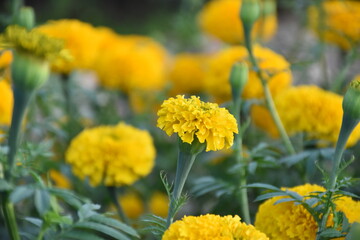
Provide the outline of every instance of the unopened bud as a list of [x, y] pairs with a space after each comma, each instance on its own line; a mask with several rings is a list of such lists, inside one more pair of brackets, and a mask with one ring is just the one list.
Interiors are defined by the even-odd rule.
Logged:
[[350, 115], [348, 116], [355, 120], [360, 120], [360, 77], [358, 77], [351, 82], [349, 87], [344, 97], [342, 105], [344, 113], [345, 114]]
[[248, 80], [248, 67], [246, 63], [242, 62], [238, 62], [233, 65], [230, 76], [230, 81], [232, 92], [233, 101], [235, 101], [240, 98], [241, 95], [246, 84]]
[[11, 71], [13, 83], [16, 87], [21, 88], [27, 90], [33, 90], [39, 87], [44, 83], [45, 83], [48, 78], [50, 73], [48, 61], [26, 54], [20, 53], [15, 53], [13, 62], [11, 67]]
[[35, 15], [32, 7], [21, 7], [19, 10], [18, 14], [16, 15], [14, 20], [14, 24], [24, 27], [28, 30], [32, 29], [35, 25]]
[[260, 14], [260, 8], [258, 0], [244, 0], [241, 7], [240, 14], [241, 21], [242, 21], [244, 25], [251, 25], [259, 18]]

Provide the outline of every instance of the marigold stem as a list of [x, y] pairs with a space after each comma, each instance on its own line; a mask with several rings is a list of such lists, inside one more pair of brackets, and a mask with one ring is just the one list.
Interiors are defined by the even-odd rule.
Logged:
[[117, 194], [116, 187], [107, 187], [111, 200], [115, 206], [117, 211], [118, 215], [123, 222], [129, 225], [129, 220], [122, 208], [121, 205], [118, 200]]
[[268, 109], [269, 109], [271, 115], [283, 141], [288, 152], [292, 155], [296, 153], [294, 148], [288, 136], [279, 116], [277, 111], [270, 91], [266, 80], [263, 75], [261, 70], [258, 65], [257, 61], [253, 54], [251, 38], [251, 33], [252, 25], [244, 24], [243, 26], [244, 30], [245, 40], [245, 45], [247, 49], [249, 56], [250, 61], [261, 82], [264, 91], [266, 104]]
[[7, 192], [5, 192], [0, 195], [1, 206], [2, 212], [4, 216], [6, 226], [8, 230], [11, 240], [20, 240], [19, 232], [18, 231], [18, 227], [16, 221], [13, 204], [9, 201], [9, 193]]

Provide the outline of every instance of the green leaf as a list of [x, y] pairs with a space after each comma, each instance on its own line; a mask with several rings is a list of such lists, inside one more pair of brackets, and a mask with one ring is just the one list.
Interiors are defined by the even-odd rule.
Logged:
[[146, 215], [141, 218], [142, 225], [146, 225], [140, 230], [143, 232], [148, 232], [153, 234], [157, 236], [162, 236], [166, 229], [166, 219], [160, 217], [152, 214], [147, 214], [149, 215]]
[[70, 225], [74, 222], [73, 221], [71, 217], [72, 216], [62, 216], [55, 212], [50, 212], [46, 213], [44, 218], [47, 220], [45, 221], [51, 223], [64, 224]]
[[80, 220], [83, 220], [97, 214], [94, 210], [98, 210], [102, 207], [98, 204], [86, 203], [79, 209], [78, 214]]
[[57, 188], [49, 188], [48, 191], [58, 197], [62, 199], [67, 203], [73, 207], [77, 209], [80, 208], [85, 201], [86, 200], [76, 195], [72, 192], [68, 190]]
[[277, 191], [282, 191], [281, 189], [269, 184], [259, 183], [252, 183], [254, 184], [249, 184], [245, 186], [242, 187], [251, 188], [263, 188], [268, 190]]
[[104, 224], [122, 231], [123, 232], [135, 237], [140, 238], [140, 237], [136, 231], [131, 227], [117, 220], [98, 214], [94, 215], [92, 215], [89, 219], [89, 220], [100, 223]]
[[41, 219], [30, 217], [25, 217], [24, 220], [31, 223], [36, 226], [40, 228], [41, 228], [43, 221]]
[[9, 183], [9, 182], [4, 179], [0, 179], [0, 192], [5, 191], [9, 191], [13, 189], [13, 185]]
[[122, 233], [112, 228], [102, 224], [93, 222], [80, 222], [73, 225], [73, 228], [77, 228], [93, 230], [109, 236], [114, 238], [118, 240], [131, 240], [131, 239]]
[[321, 232], [319, 236], [326, 238], [337, 238], [342, 237], [345, 235], [343, 234], [337, 230], [332, 228], [328, 228]]
[[30, 196], [34, 194], [34, 188], [31, 186], [18, 186], [20, 187], [16, 187], [12, 193], [10, 194], [10, 198], [11, 202], [15, 204], [25, 199], [30, 197]]
[[263, 194], [257, 197], [254, 201], [260, 201], [275, 197], [282, 196], [288, 196], [288, 193], [281, 191], [279, 192], [272, 192]]
[[297, 163], [309, 157], [312, 153], [308, 151], [306, 151], [293, 155], [281, 158], [280, 161], [280, 163], [284, 163], [289, 167], [296, 164]]
[[35, 191], [34, 200], [35, 206], [37, 210], [40, 215], [44, 215], [50, 208], [50, 196], [47, 190], [43, 189], [36, 189]]
[[283, 198], [278, 200], [273, 204], [275, 205], [286, 202], [294, 202], [295, 200], [291, 198]]
[[87, 231], [75, 230], [71, 230], [71, 231], [64, 233], [55, 238], [61, 240], [71, 240], [69, 239], [78, 240], [104, 240], [104, 239], [93, 233], [85, 232]]

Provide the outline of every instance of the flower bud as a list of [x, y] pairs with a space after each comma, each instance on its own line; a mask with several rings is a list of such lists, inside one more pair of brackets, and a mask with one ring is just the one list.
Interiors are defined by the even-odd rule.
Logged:
[[344, 97], [342, 105], [344, 112], [344, 114], [346, 114], [350, 117], [355, 120], [360, 120], [360, 78], [356, 78], [351, 82], [349, 87]]
[[32, 7], [21, 7], [18, 13], [15, 17], [14, 22], [14, 24], [24, 27], [28, 30], [32, 29], [35, 25], [35, 15]]
[[260, 14], [260, 8], [258, 0], [244, 0], [241, 7], [240, 14], [241, 21], [242, 21], [244, 25], [251, 25], [259, 18]]
[[20, 53], [14, 53], [14, 60], [11, 67], [11, 71], [13, 83], [16, 87], [21, 88], [27, 90], [33, 90], [39, 87], [48, 79], [50, 71], [48, 61], [32, 56], [28, 54]]
[[261, 11], [262, 9], [262, 13], [264, 16], [273, 15], [274, 15], [276, 11], [276, 2], [273, 0], [266, 0], [262, 2], [262, 6]]
[[248, 80], [248, 67], [246, 63], [242, 62], [238, 62], [233, 65], [230, 76], [230, 81], [232, 92], [233, 101], [235, 101], [240, 98], [241, 95], [246, 84]]

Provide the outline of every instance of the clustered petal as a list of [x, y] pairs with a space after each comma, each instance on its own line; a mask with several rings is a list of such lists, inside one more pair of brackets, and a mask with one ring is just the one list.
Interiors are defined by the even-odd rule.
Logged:
[[234, 133], [238, 133], [238, 130], [236, 120], [233, 115], [232, 116], [226, 108], [220, 108], [216, 103], [210, 103], [202, 102], [199, 97], [193, 96], [187, 100], [183, 95], [179, 95], [175, 98], [166, 99], [158, 112], [158, 117], [157, 126], [165, 131], [170, 137], [174, 132], [178, 134], [182, 141], [191, 144], [196, 136], [200, 143], [206, 142], [206, 151], [214, 150], [215, 151], [230, 147], [233, 143]]
[[[256, 228], [268, 235], [270, 239], [283, 240], [295, 239], [302, 240], [306, 240], [315, 239], [318, 228], [317, 224], [309, 212], [301, 205], [295, 205], [294, 202], [284, 202], [274, 205], [275, 202], [286, 197], [274, 197], [261, 204], [257, 213], [255, 223]], [[336, 200], [335, 203], [337, 207], [337, 211], [342, 211], [348, 219], [350, 223], [360, 220], [359, 212], [360, 210], [360, 202], [352, 200], [351, 198], [343, 196]], [[323, 192], [326, 190], [322, 187], [317, 185], [307, 184], [287, 189], [294, 192], [295, 192], [302, 196], [307, 196], [313, 192]]]
[[[321, 14], [316, 6], [309, 7], [309, 24], [311, 29], [325, 41], [339, 45], [342, 49], [350, 49], [360, 43], [360, 2], [354, 1], [343, 0], [343, 1], [322, 1], [323, 16]], [[320, 19], [322, 16], [323, 17], [322, 22]]]
[[73, 139], [66, 153], [66, 162], [72, 166], [72, 170], [75, 175], [82, 179], [88, 177], [91, 184], [95, 186], [102, 183], [107, 186], [117, 186], [130, 185], [141, 177], [143, 177], [150, 173], [154, 165], [155, 151], [152, 138], [147, 131], [138, 129], [120, 122], [117, 126], [101, 126], [90, 129], [86, 129]]
[[[263, 98], [264, 96], [262, 84], [255, 71], [253, 71], [250, 63], [248, 60], [248, 53], [245, 47], [241, 46], [234, 47], [231, 47], [221, 51], [216, 54], [209, 60], [208, 69], [205, 78], [205, 87], [209, 94], [215, 97], [216, 101], [221, 103], [225, 101], [229, 101], [231, 98], [231, 88], [229, 80], [232, 67], [236, 62], [246, 62], [249, 66], [249, 78], [243, 92], [242, 97], [246, 99], [257, 98]], [[258, 45], [254, 45], [254, 55], [268, 82], [268, 85], [273, 96], [275, 96], [284, 89], [290, 87], [292, 80], [292, 75], [290, 69], [290, 65], [283, 56], [280, 55], [267, 48], [262, 47]]]
[[[242, 24], [239, 15], [240, 9], [242, 2], [241, 0], [212, 0], [205, 4], [199, 15], [199, 23], [202, 30], [207, 33], [218, 38], [226, 43], [236, 44], [244, 42], [244, 37]], [[265, 41], [270, 40], [272, 36], [276, 33], [277, 23], [275, 2], [266, 0], [262, 6], [261, 13], [262, 11], [261, 17], [255, 22], [252, 33], [254, 39], [259, 39]]]
[[269, 238], [263, 233], [257, 230], [254, 226], [250, 225], [240, 222], [240, 216], [230, 216], [230, 215], [221, 217], [220, 215], [207, 214], [196, 217], [194, 216], [186, 216], [181, 220], [177, 221], [170, 226], [168, 230], [163, 234], [162, 240], [198, 240], [202, 239], [221, 240], [268, 240]]
[[[308, 138], [320, 140], [336, 144], [341, 125], [343, 112], [342, 107], [342, 101], [343, 97], [334, 93], [326, 91], [314, 85], [291, 87], [290, 89], [285, 90], [274, 98], [275, 105], [284, 126], [287, 132], [292, 135], [297, 133], [304, 132], [308, 135]], [[252, 108], [251, 115], [255, 124], [269, 133], [272, 137], [278, 137], [278, 132], [268, 110], [261, 106], [255, 106]], [[349, 137], [347, 144], [348, 147], [352, 146], [360, 139], [360, 125], [358, 125]]]

